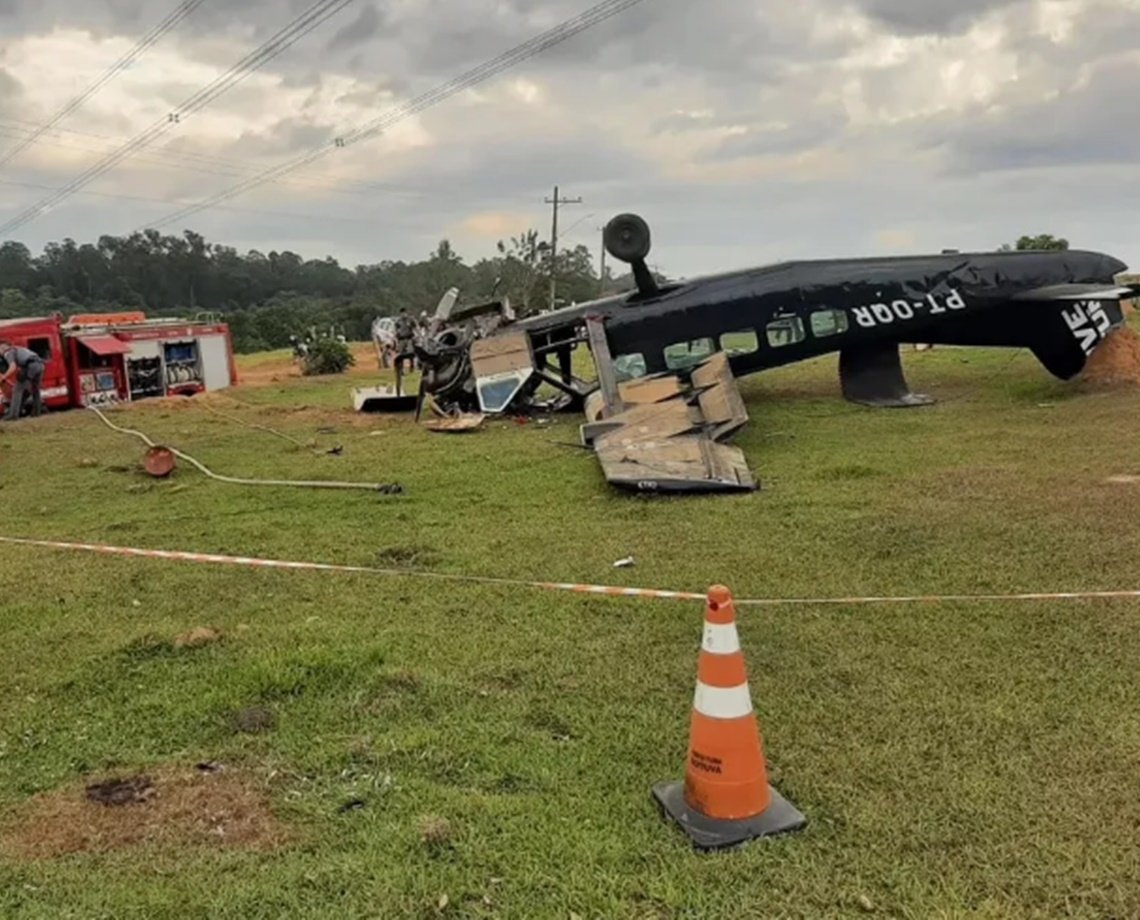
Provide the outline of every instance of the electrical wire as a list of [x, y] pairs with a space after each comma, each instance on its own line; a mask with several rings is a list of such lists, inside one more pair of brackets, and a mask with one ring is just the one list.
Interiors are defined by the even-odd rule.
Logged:
[[[227, 476], [215, 473], [191, 456], [183, 452], [165, 445], [160, 445], [176, 456], [191, 464], [209, 478], [219, 481], [238, 485], [261, 486], [286, 486], [311, 488], [352, 489], [379, 492], [387, 494], [397, 494], [403, 491], [402, 486], [395, 483], [371, 483], [332, 481], [310, 481], [247, 479]], [[152, 448], [161, 447], [140, 431], [121, 427], [113, 423], [95, 406], [87, 406], [88, 410], [93, 412], [110, 428], [118, 432], [136, 437]]]
[[80, 107], [83, 103], [124, 70], [145, 51], [197, 8], [205, 0], [183, 0], [174, 10], [113, 64], [93, 83], [67, 103], [27, 138], [14, 145], [0, 157], [1, 168], [30, 145], [36, 142], [40, 136]]
[[[361, 224], [376, 225], [371, 219], [332, 215], [324, 215], [309, 213], [304, 214], [238, 207], [231, 205], [222, 205], [220, 209], [236, 212], [298, 220], [322, 220]], [[168, 199], [128, 195], [84, 189], [75, 193], [78, 194], [138, 202], [170, 205], [179, 203]], [[13, 180], [0, 179], [0, 185], [51, 191], [58, 191], [55, 187], [32, 183], [20, 182]]]
[[[227, 178], [244, 179], [261, 168], [257, 164], [164, 147], [136, 154], [131, 158], [137, 162], [147, 163], [170, 169], [190, 171]], [[290, 177], [289, 184], [295, 187], [329, 191], [358, 198], [361, 190], [397, 195], [419, 199], [425, 197], [424, 192], [393, 184], [366, 182], [335, 174], [320, 176], [302, 173]], [[105, 145], [98, 147], [80, 144], [62, 142], [58, 139], [63, 133], [113, 142], [116, 146], [127, 142], [124, 138], [70, 129], [56, 129], [45, 133], [56, 137], [55, 141], [39, 138], [35, 143], [60, 149], [77, 150], [106, 155], [114, 148]], [[32, 133], [26, 123], [0, 117], [0, 135], [20, 139]]]
[[155, 140], [187, 116], [197, 113], [255, 71], [286, 50], [326, 20], [351, 4], [355, 0], [319, 0], [271, 38], [232, 66], [224, 73], [180, 104], [164, 118], [157, 121], [77, 177], [54, 194], [50, 195], [0, 226], [0, 235], [8, 234], [37, 217]]
[[351, 131], [231, 187], [139, 229], [157, 228], [210, 208], [268, 182], [275, 182], [289, 173], [310, 164], [333, 150], [344, 148], [379, 134], [400, 122], [485, 81], [514, 66], [545, 51], [643, 1], [641, 0], [605, 0], [579, 14], [399, 106], [392, 109]]

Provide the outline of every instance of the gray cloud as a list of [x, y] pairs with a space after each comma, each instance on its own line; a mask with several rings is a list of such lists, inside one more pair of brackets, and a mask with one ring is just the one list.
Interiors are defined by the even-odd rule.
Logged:
[[941, 140], [930, 139], [931, 146], [939, 146], [948, 153], [952, 170], [965, 173], [1092, 164], [1135, 164], [1140, 154], [1140, 123], [1136, 118], [1136, 95], [1140, 82], [1140, 66], [1132, 62], [1119, 62], [1097, 68], [1085, 85], [1066, 90], [1055, 97], [1009, 111], [974, 112], [965, 118], [938, 120], [937, 125]]
[[366, 42], [376, 35], [384, 21], [376, 6], [369, 2], [363, 8], [353, 22], [341, 28], [327, 45], [329, 51], [340, 51]]
[[0, 112], [5, 112], [14, 106], [24, 92], [23, 84], [4, 68], [0, 66]]
[[[550, 221], [544, 198], [554, 183], [586, 202], [567, 211], [567, 226], [593, 212], [568, 239], [597, 247], [595, 226], [622, 209], [643, 211], [654, 227], [654, 260], [671, 273], [690, 274], [773, 259], [943, 248], [993, 248], [1026, 232], [1052, 232], [1140, 263], [1140, 229], [1133, 230], [1127, 202], [1140, 198], [1140, 126], [1133, 114], [1140, 71], [1127, 53], [1140, 46], [1140, 13], [1114, 0], [1086, 0], [1065, 41], [1035, 34], [1037, 0], [801, 0], [794, 7], [749, 0], [649, 0], [517, 68], [484, 89], [524, 75], [545, 93], [541, 106], [453, 99], [420, 117], [432, 145], [411, 150], [369, 145], [331, 154], [303, 171], [307, 180], [265, 187], [187, 222], [213, 239], [265, 250], [289, 246], [309, 256], [336, 255], [346, 263], [421, 256], [472, 214], [504, 212], [544, 229]], [[234, 160], [241, 175], [290, 157], [399, 102], [386, 94], [416, 95], [587, 8], [592, 0], [437, 0], [381, 6], [361, 0], [265, 68], [295, 100], [269, 128], [237, 128], [223, 141], [201, 137], [191, 121], [170, 144]], [[935, 67], [925, 80], [914, 79], [913, 59], [895, 67], [864, 66], [844, 60], [865, 37], [836, 25], [853, 3], [871, 18], [874, 39], [934, 34], [952, 37], [926, 52], [982, 70], [989, 60], [973, 55], [963, 31], [982, 14], [999, 13], [1007, 33], [992, 58], [1014, 56], [1018, 80], [997, 84], [984, 103], [965, 109], [941, 87]], [[223, 70], [313, 0], [209, 0], [154, 52], [174, 50]], [[174, 0], [0, 0], [0, 29], [7, 39], [60, 26], [90, 30], [95, 37], [141, 35], [168, 13]], [[19, 231], [33, 249], [52, 238], [126, 231], [173, 208], [80, 195]], [[236, 179], [129, 161], [92, 188], [102, 192], [194, 201]], [[748, 172], [751, 162], [823, 148], [840, 151], [835, 171]], [[220, 99], [217, 108], [238, 117], [271, 109], [275, 101], [260, 81], [249, 81]], [[115, 112], [96, 128], [78, 118], [68, 126], [129, 136], [139, 128]], [[23, 166], [19, 181], [62, 186], [73, 174]], [[177, 102], [197, 88], [172, 81], [146, 91]], [[490, 241], [471, 237], [458, 245], [470, 260], [490, 251]], [[34, 202], [42, 193], [4, 189], [13, 210]], [[343, 185], [337, 195], [323, 190], [336, 176], [353, 170], [363, 185]], [[17, 97], [11, 76], [0, 70], [0, 110]], [[712, 129], [744, 125], [749, 131], [718, 140]], [[304, 214], [293, 222], [258, 210]], [[20, 108], [25, 122], [49, 115]], [[686, 167], [704, 167], [698, 181]]]
[[898, 32], [907, 34], [924, 33], [949, 33], [964, 30], [980, 16], [992, 10], [1011, 5], [1019, 0], [859, 0], [859, 6], [864, 12]]

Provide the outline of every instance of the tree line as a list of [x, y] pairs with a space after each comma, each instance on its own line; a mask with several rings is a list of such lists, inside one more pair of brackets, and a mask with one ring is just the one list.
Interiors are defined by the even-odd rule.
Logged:
[[549, 247], [534, 229], [498, 243], [495, 256], [467, 264], [445, 239], [423, 261], [387, 261], [347, 268], [333, 258], [307, 259], [291, 251], [238, 252], [235, 248], [210, 242], [190, 230], [176, 237], [149, 230], [122, 236], [103, 235], [94, 243], [78, 243], [72, 239], [49, 243], [37, 257], [25, 245], [11, 240], [0, 245], [0, 318], [140, 309], [153, 316], [219, 313], [231, 327], [236, 351], [249, 352], [287, 346], [291, 335], [301, 335], [311, 327], [332, 328], [352, 340], [367, 340], [373, 319], [407, 308], [413, 312], [432, 311], [447, 288], [457, 287], [464, 302], [492, 296], [508, 296], [520, 316], [548, 309], [551, 272], [556, 271], [558, 306], [581, 301], [633, 286], [629, 277], [600, 279], [585, 245], [561, 250], [553, 267]]
[[[458, 287], [463, 302], [506, 295], [520, 316], [548, 309], [552, 263], [549, 245], [532, 229], [497, 244], [495, 256], [467, 264], [444, 239], [423, 261], [384, 261], [348, 269], [332, 258], [306, 259], [291, 251], [238, 252], [235, 248], [210, 242], [190, 230], [177, 237], [149, 230], [125, 236], [102, 235], [96, 243], [52, 242], [37, 257], [21, 242], [0, 243], [0, 318], [140, 309], [154, 316], [219, 313], [231, 327], [236, 351], [249, 352], [288, 346], [290, 335], [303, 335], [311, 328], [332, 329], [352, 340], [368, 340], [373, 319], [406, 309], [431, 312], [447, 288]], [[556, 263], [558, 306], [633, 288], [630, 274], [599, 279], [587, 246], [560, 250]], [[1014, 246], [1004, 245], [1000, 249], [1067, 249], [1069, 241], [1045, 234], [1021, 237]]]

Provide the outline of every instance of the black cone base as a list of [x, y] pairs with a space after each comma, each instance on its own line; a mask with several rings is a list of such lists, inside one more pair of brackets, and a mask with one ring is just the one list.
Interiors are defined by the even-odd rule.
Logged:
[[768, 808], [756, 817], [739, 820], [712, 819], [694, 810], [685, 802], [681, 781], [656, 784], [652, 789], [652, 795], [663, 815], [674, 820], [690, 838], [695, 848], [702, 850], [713, 850], [737, 846], [749, 840], [799, 830], [806, 825], [806, 817], [770, 785], [771, 800]]

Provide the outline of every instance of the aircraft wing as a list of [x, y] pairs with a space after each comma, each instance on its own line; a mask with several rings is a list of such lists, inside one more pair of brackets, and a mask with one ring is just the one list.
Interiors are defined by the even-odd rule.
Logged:
[[1135, 287], [1119, 285], [1111, 286], [1088, 284], [1059, 284], [1041, 287], [1020, 293], [1009, 299], [1016, 301], [1103, 301], [1127, 299], [1137, 296], [1140, 291], [1140, 284]]
[[741, 450], [721, 442], [747, 422], [747, 413], [725, 355], [722, 351], [694, 369], [687, 387], [676, 375], [662, 374], [623, 383], [618, 388], [621, 410], [602, 419], [599, 400], [591, 400], [587, 405], [588, 422], [583, 427], [583, 441], [594, 448], [607, 481], [620, 488], [642, 492], [687, 493], [753, 491], [758, 487]]

